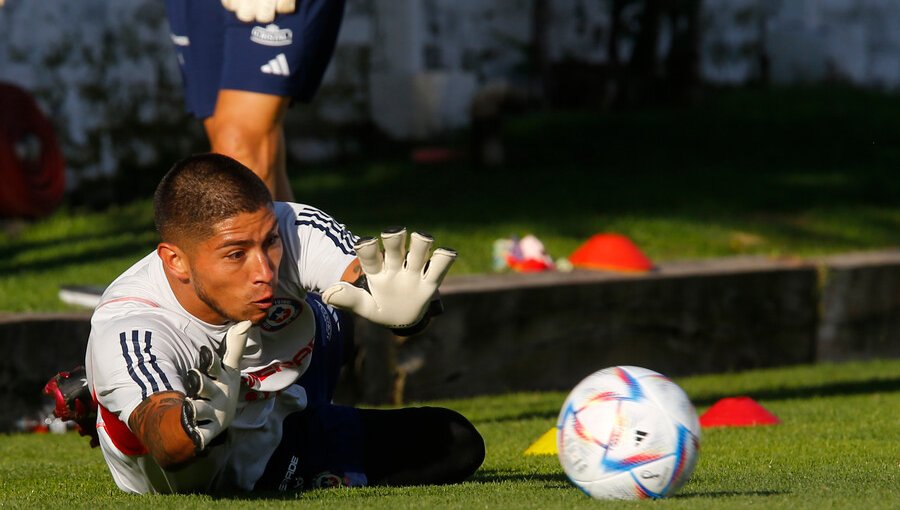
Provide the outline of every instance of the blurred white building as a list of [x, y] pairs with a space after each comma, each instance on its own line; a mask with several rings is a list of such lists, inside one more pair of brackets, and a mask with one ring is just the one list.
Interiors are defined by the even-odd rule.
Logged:
[[[470, 102], [479, 89], [490, 84], [521, 82], [529, 64], [528, 46], [532, 37], [532, 0], [350, 0], [336, 55], [317, 101], [300, 113], [304, 121], [336, 125], [371, 122], [395, 138], [416, 140], [467, 125]], [[125, 151], [133, 161], [153, 162], [158, 143], [151, 137], [136, 136], [122, 125], [151, 126], [182, 121], [180, 82], [160, 0], [8, 0], [0, 12], [0, 80], [17, 83], [34, 92], [58, 124], [69, 154], [86, 145], [99, 148], [82, 158], [84, 174], [113, 172]], [[777, 85], [837, 81], [888, 90], [900, 87], [900, 0], [704, 0], [702, 8], [701, 78], [712, 83], [739, 84], [760, 78], [763, 56], [768, 79]], [[572, 60], [602, 64], [607, 56], [606, 40], [610, 27], [607, 0], [547, 0], [547, 55], [551, 61]], [[299, 138], [290, 145], [294, 152], [327, 155], [330, 149]], [[664, 26], [659, 49], [662, 54], [670, 43]], [[627, 60], [630, 48], [623, 45], [620, 57]]]
[[761, 46], [770, 59], [770, 78], [776, 84], [814, 83], [829, 80], [839, 80], [860, 86], [893, 89], [900, 86], [900, 2], [892, 0], [704, 0], [703, 78], [713, 82], [740, 83], [754, 77], [758, 71], [752, 55]]

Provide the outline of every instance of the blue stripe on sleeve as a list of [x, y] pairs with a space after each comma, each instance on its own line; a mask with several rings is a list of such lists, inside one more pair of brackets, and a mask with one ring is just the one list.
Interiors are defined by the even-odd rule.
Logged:
[[123, 356], [126, 362], [126, 367], [130, 376], [141, 389], [142, 391], [142, 398], [147, 398], [147, 388], [137, 375], [133, 367], [133, 360], [129, 354], [126, 333], [123, 331], [120, 335], [120, 344]]
[[144, 352], [148, 355], [149, 362], [154, 371], [159, 377], [166, 389], [171, 391], [173, 389], [166, 376], [159, 366], [155, 355], [151, 351], [151, 337], [152, 335], [150, 331], [145, 331], [145, 341]]
[[139, 330], [132, 330], [132, 342], [134, 346], [134, 352], [137, 359], [137, 363], [141, 373], [145, 376], [150, 385], [154, 393], [159, 391], [159, 387], [155, 379], [146, 367], [139, 343]]
[[295, 225], [300, 226], [309, 226], [320, 231], [334, 243], [335, 247], [339, 248], [342, 252], [348, 255], [354, 255], [353, 245], [357, 238], [342, 225], [338, 223], [332, 218], [320, 210], [310, 207], [308, 207], [298, 213]]

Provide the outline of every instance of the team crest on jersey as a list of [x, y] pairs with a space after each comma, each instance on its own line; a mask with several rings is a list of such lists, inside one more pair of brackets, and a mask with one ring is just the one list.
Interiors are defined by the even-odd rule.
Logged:
[[250, 38], [254, 43], [270, 46], [286, 46], [292, 44], [292, 30], [287, 28], [281, 29], [275, 24], [270, 24], [264, 27], [258, 25], [252, 29]]
[[302, 305], [297, 301], [286, 298], [275, 298], [272, 306], [267, 317], [260, 326], [264, 330], [270, 332], [277, 331], [285, 327], [296, 319], [302, 312]]

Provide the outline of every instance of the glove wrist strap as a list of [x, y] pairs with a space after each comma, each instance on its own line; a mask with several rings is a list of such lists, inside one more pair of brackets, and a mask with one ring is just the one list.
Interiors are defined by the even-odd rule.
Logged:
[[402, 328], [390, 328], [393, 333], [398, 336], [405, 337], [411, 336], [419, 333], [425, 330], [432, 318], [442, 314], [444, 309], [439, 295], [436, 291], [435, 295], [430, 302], [423, 317], [419, 321], [412, 325]]

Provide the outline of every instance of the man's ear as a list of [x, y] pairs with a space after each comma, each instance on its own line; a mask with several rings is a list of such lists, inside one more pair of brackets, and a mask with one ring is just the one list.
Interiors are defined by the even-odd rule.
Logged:
[[190, 265], [187, 257], [184, 251], [177, 246], [171, 243], [162, 242], [157, 247], [157, 253], [162, 261], [165, 271], [181, 281], [186, 282], [190, 281], [191, 277]]

